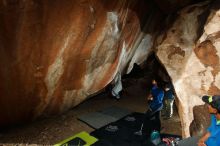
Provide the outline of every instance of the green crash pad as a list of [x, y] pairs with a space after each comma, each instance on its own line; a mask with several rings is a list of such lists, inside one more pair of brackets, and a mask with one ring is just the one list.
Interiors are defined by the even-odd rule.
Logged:
[[83, 131], [84, 132], [81, 132], [66, 139], [54, 145], [55, 146], [74, 146], [72, 145], [77, 146], [89, 146], [96, 142], [97, 141], [99, 140], [87, 133], [88, 132]]

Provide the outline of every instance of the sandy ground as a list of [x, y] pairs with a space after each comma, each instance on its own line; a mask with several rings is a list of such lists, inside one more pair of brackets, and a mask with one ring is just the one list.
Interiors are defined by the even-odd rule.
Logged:
[[[86, 101], [64, 114], [59, 116], [56, 116], [44, 119], [41, 119], [27, 125], [21, 127], [17, 127], [0, 133], [0, 145], [52, 145], [62, 140], [79, 132], [84, 131], [90, 132], [94, 130], [85, 124], [76, 119], [80, 115], [100, 110], [106, 107], [114, 105], [138, 112], [145, 112], [147, 103], [146, 98], [147, 93], [145, 85], [147, 85], [143, 79], [139, 79], [137, 80], [132, 80], [132, 82], [126, 82], [126, 91], [122, 96], [120, 100], [116, 100], [110, 97], [108, 92], [104, 92]], [[161, 117], [162, 123], [162, 128], [163, 126], [162, 132], [181, 135], [181, 129], [180, 120], [176, 110], [175, 111], [174, 116], [170, 120], [165, 120]]]

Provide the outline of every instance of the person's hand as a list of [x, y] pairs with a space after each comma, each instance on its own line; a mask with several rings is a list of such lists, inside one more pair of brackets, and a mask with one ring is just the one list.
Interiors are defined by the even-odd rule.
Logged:
[[206, 146], [206, 145], [203, 139], [200, 139], [198, 142], [198, 146]]
[[204, 142], [202, 143], [201, 144], [199, 141], [198, 146], [207, 146]]
[[205, 135], [200, 138], [198, 142], [198, 146], [206, 146], [205, 142], [208, 138], [210, 136], [210, 132], [207, 132]]
[[151, 94], [146, 98], [151, 101], [152, 99], [153, 101], [153, 96]]

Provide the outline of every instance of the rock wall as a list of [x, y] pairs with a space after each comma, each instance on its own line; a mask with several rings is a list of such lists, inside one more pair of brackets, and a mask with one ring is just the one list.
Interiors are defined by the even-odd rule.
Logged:
[[210, 114], [207, 112], [208, 108], [206, 104], [204, 105], [195, 106], [193, 109], [193, 112], [194, 118], [191, 124], [190, 125], [190, 135], [193, 136], [202, 136], [207, 132], [207, 128], [208, 128], [211, 122], [210, 118]]
[[203, 104], [200, 98], [203, 94], [220, 94], [220, 65], [219, 61], [220, 51], [220, 19], [219, 2], [215, 1], [211, 3], [205, 2], [189, 6], [176, 13], [168, 14], [196, 0], [167, 0], [163, 1], [155, 0], [119, 0], [70, 0], [66, 1], [56, 0], [28, 0], [24, 1], [14, 0], [2, 0], [0, 4], [0, 94], [0, 127], [1, 127], [32, 120], [45, 114], [56, 114], [68, 110], [101, 90], [112, 81], [117, 72], [126, 73], [130, 72], [134, 63], [140, 64], [144, 62], [151, 51], [155, 51], [160, 61], [164, 65], [172, 79], [178, 97], [179, 105], [179, 109], [183, 130], [183, 136], [189, 136], [189, 125], [193, 118], [193, 106]]
[[[219, 21], [220, 23], [219, 10], [220, 7], [219, 2], [215, 1], [214, 3], [202, 3], [190, 6], [180, 11], [176, 19], [165, 34], [161, 35], [162, 39], [158, 39], [157, 55], [167, 70], [172, 79], [179, 101], [179, 112], [183, 129], [183, 136], [189, 136], [189, 126], [193, 118], [193, 106], [203, 104], [201, 100], [201, 96], [205, 94], [220, 94], [220, 75], [219, 71], [220, 64], [219, 60], [220, 54], [220, 42], [219, 36], [220, 28]], [[208, 14], [209, 16], [207, 20]]]
[[141, 64], [146, 58], [151, 49], [155, 35], [159, 27], [158, 23], [164, 18], [162, 14], [157, 8], [153, 1], [139, 0], [109, 0], [105, 1], [101, 0], [68, 0], [64, 1], [58, 0], [28, 0], [24, 1], [12, 0], [4, 0], [0, 2], [0, 81], [0, 127], [32, 120], [44, 114], [57, 114], [73, 107], [92, 95], [104, 88], [107, 84], [111, 82], [118, 71], [123, 73], [128, 72], [132, 69], [134, 63]]

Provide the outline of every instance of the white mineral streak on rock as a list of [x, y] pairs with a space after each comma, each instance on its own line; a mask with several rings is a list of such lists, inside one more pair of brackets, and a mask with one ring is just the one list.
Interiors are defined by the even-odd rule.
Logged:
[[79, 89], [81, 90], [71, 90], [65, 91], [64, 96], [63, 103], [61, 107], [61, 111], [65, 111], [69, 109], [70, 107], [74, 107], [73, 106], [78, 104], [84, 100], [87, 95], [88, 97], [88, 94], [84, 92], [84, 89]]
[[[204, 28], [204, 32], [202, 36], [200, 37], [199, 41], [200, 43], [210, 38], [220, 32], [220, 24], [219, 26], [220, 18], [220, 10], [214, 11], [216, 10], [212, 10], [207, 20], [207, 23]], [[216, 53], [219, 58], [220, 58], [220, 38], [216, 38], [215, 40], [212, 40], [212, 42], [216, 49], [217, 53]], [[220, 89], [220, 73], [218, 73], [215, 77], [214, 85], [218, 88]]]
[[[106, 73], [107, 73], [108, 69], [111, 65], [108, 61], [112, 60], [117, 57], [117, 50], [115, 50], [114, 46], [117, 42], [118, 38], [119, 38], [120, 34], [118, 27], [118, 18], [116, 12], [108, 12], [107, 14], [107, 18], [105, 27], [103, 29], [102, 33], [96, 42], [97, 42], [95, 47], [92, 50], [91, 58], [89, 60], [87, 66], [87, 72], [85, 76], [84, 85], [85, 90], [89, 90], [94, 84], [95, 82], [98, 83]], [[97, 67], [94, 65], [97, 64], [97, 63], [101, 65]], [[98, 92], [96, 91], [91, 91], [94, 92]], [[93, 68], [96, 67], [95, 69]], [[101, 54], [101, 58], [100, 56]]]
[[134, 62], [135, 63], [137, 63], [139, 65], [143, 63], [146, 59], [146, 55], [147, 57], [148, 55], [151, 50], [153, 43], [152, 36], [149, 34], [142, 33], [140, 36], [142, 39], [140, 42], [140, 43], [135, 51], [130, 62], [129, 66], [127, 70], [127, 74], [128, 73], [132, 70]]
[[63, 46], [60, 50], [53, 64], [49, 67], [47, 75], [45, 81], [47, 86], [48, 92], [48, 97], [51, 97], [53, 94], [57, 84], [60, 78], [63, 73], [64, 69], [63, 68], [63, 54], [69, 43], [69, 38], [71, 37], [67, 37]]
[[216, 32], [220, 31], [220, 24], [219, 26], [220, 18], [220, 10], [216, 11], [215, 10], [211, 10], [211, 12], [207, 20], [207, 24], [205, 24], [204, 31], [203, 35], [200, 37], [199, 41], [200, 43], [206, 40], [208, 36], [215, 33]]
[[[128, 60], [128, 56], [129, 52], [125, 51], [127, 50], [127, 46], [124, 40], [123, 43], [121, 51], [119, 58], [117, 69], [118, 72], [123, 73], [121, 72], [125, 69], [129, 59]], [[116, 73], [115, 71], [116, 75], [115, 73], [114, 78], [116, 78], [117, 71]]]
[[[87, 97], [92, 95], [97, 92], [101, 90], [99, 89], [91, 90], [92, 87], [100, 83], [105, 75], [108, 74], [108, 69], [113, 65], [108, 61], [114, 60], [117, 56], [117, 51], [115, 48], [115, 44], [119, 42], [117, 42], [119, 38], [120, 34], [118, 26], [118, 16], [116, 12], [108, 12], [107, 15], [105, 27], [103, 29], [102, 33], [98, 38], [96, 42], [96, 45], [92, 49], [91, 58], [88, 60], [86, 60], [87, 64], [86, 74], [85, 74], [83, 82], [83, 87], [79, 90], [75, 90], [65, 91], [63, 102], [61, 109], [61, 110], [65, 110], [76, 105], [82, 101]], [[112, 78], [108, 81], [105, 83], [109, 83], [114, 77], [118, 69], [118, 66], [113, 75], [112, 73]]]
[[217, 56], [219, 56], [220, 58], [220, 38], [216, 39], [218, 40], [214, 40], [217, 41], [213, 44], [215, 47], [217, 52]]
[[[212, 45], [214, 45], [217, 51], [217, 55], [219, 58], [220, 60], [220, 38], [216, 39], [218, 40], [214, 40], [217, 41]], [[214, 85], [218, 88], [220, 89], [220, 72], [215, 76], [215, 80]], [[220, 32], [220, 29], [219, 30]], [[220, 62], [219, 63], [220, 65]]]
[[214, 85], [218, 88], [220, 89], [220, 72], [215, 76], [215, 80]]
[[72, 36], [70, 32], [69, 35], [66, 37], [65, 38], [63, 45], [60, 49], [60, 50], [56, 58], [53, 63], [49, 66], [47, 75], [46, 76], [45, 81], [47, 88], [48, 91], [47, 96], [44, 100], [44, 102], [38, 107], [42, 107], [38, 109], [44, 110], [46, 106], [47, 106], [51, 99], [56, 88], [58, 84], [58, 82], [64, 71], [63, 65], [64, 61], [63, 59], [63, 55], [65, 51], [68, 47], [70, 39], [72, 39]]

